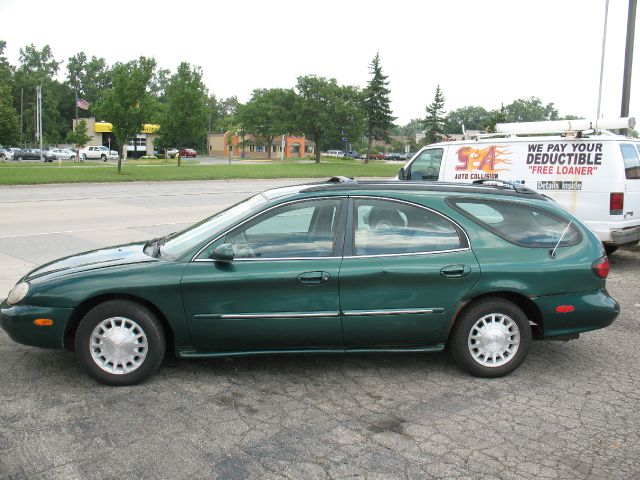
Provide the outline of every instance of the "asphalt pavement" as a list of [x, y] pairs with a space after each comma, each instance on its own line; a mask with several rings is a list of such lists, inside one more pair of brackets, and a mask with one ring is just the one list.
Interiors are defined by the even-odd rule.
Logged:
[[[116, 388], [103, 386], [90, 379], [77, 367], [72, 353], [17, 345], [0, 330], [0, 478], [5, 479], [285, 479], [636, 479], [640, 477], [640, 295], [640, 247], [619, 250], [613, 257], [608, 289], [622, 306], [620, 318], [610, 327], [582, 335], [579, 340], [568, 342], [534, 342], [526, 362], [510, 376], [499, 379], [475, 379], [457, 368], [447, 352], [432, 354], [310, 355], [191, 360], [168, 358], [158, 373], [142, 386]], [[143, 239], [182, 227], [259, 190], [296, 181], [261, 181], [191, 182], [0, 187], [0, 297], [4, 295], [17, 279], [36, 264], [90, 248]]]

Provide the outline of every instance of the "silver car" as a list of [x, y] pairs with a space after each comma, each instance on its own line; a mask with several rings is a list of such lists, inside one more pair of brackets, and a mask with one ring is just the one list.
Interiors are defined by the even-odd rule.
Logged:
[[53, 154], [57, 160], [68, 160], [75, 161], [76, 159], [76, 152], [70, 149], [54, 149], [50, 151]]

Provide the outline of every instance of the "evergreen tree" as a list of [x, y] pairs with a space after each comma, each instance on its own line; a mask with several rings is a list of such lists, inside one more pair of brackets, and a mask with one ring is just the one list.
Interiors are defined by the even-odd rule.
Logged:
[[369, 156], [372, 146], [374, 140], [389, 140], [389, 131], [394, 127], [393, 122], [396, 118], [392, 116], [389, 97], [390, 91], [387, 78], [382, 72], [379, 54], [378, 52], [370, 65], [372, 76], [365, 90], [364, 108], [366, 117], [366, 134], [368, 138], [368, 142], [365, 162], [369, 162]]
[[433, 102], [426, 107], [426, 117], [423, 122], [425, 130], [425, 144], [437, 143], [443, 139], [445, 135], [445, 121], [444, 108], [445, 98], [438, 84]]

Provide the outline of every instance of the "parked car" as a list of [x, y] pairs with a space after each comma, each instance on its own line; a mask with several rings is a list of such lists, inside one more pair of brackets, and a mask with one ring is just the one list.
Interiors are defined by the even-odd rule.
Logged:
[[20, 149], [20, 151], [13, 154], [16, 161], [29, 160], [40, 160], [41, 158], [45, 162], [51, 162], [56, 158], [48, 151], [33, 148]]
[[119, 156], [118, 152], [111, 150], [104, 146], [88, 146], [80, 150], [80, 158], [83, 160], [100, 160], [104, 162], [108, 160], [117, 160]]
[[74, 150], [68, 149], [54, 149], [50, 151], [51, 153], [55, 158], [55, 159], [66, 160], [74, 161], [76, 158], [76, 153]]
[[0, 161], [11, 160], [13, 159], [13, 152], [10, 148], [0, 147]]
[[167, 154], [171, 157], [175, 157], [180, 151], [181, 150], [174, 148], [172, 148], [167, 150]]
[[519, 185], [361, 182], [338, 177], [325, 182], [279, 188], [262, 192], [178, 233], [143, 242], [97, 250], [57, 260], [37, 268], [21, 278], [0, 306], [0, 325], [14, 341], [32, 346], [73, 349], [80, 364], [93, 378], [110, 385], [130, 385], [147, 379], [160, 365], [167, 350], [181, 357], [214, 357], [223, 355], [312, 352], [335, 353], [440, 351], [448, 344], [457, 363], [474, 375], [497, 378], [516, 369], [527, 356], [532, 339], [576, 339], [580, 333], [609, 326], [619, 314], [619, 306], [604, 287], [610, 264], [601, 244], [591, 230], [551, 199]]
[[329, 150], [321, 153], [321, 156], [336, 157], [344, 157], [345, 155], [344, 151], [340, 150]]
[[400, 153], [396, 152], [391, 152], [384, 155], [385, 160], [396, 161], [398, 161], [403, 160], [402, 156]]
[[194, 158], [198, 155], [197, 154], [196, 150], [188, 148], [182, 148], [179, 153], [181, 158]]
[[360, 157], [360, 156], [359, 152], [355, 151], [348, 151], [347, 153], [346, 151], [345, 157], [351, 157], [349, 158], [359, 159]]
[[370, 153], [369, 155], [369, 159], [382, 160], [386, 159], [385, 158], [385, 155], [381, 153]]

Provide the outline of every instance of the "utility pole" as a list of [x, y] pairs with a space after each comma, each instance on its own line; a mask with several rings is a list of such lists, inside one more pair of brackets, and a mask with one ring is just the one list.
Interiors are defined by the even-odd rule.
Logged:
[[626, 41], [623, 82], [621, 112], [621, 117], [628, 117], [629, 113], [632, 68], [633, 56], [634, 38], [637, 0], [629, 0], [629, 4]]
[[23, 133], [23, 125], [24, 95], [24, 88], [21, 88], [21, 99], [20, 120], [20, 140], [24, 142]]
[[601, 60], [600, 75], [599, 88], [597, 110], [597, 114], [596, 119], [600, 120], [601, 108], [602, 86], [603, 82], [604, 63], [605, 57], [605, 49], [606, 45], [607, 25], [609, 0], [606, 0], [605, 5], [605, 11], [602, 44]]

